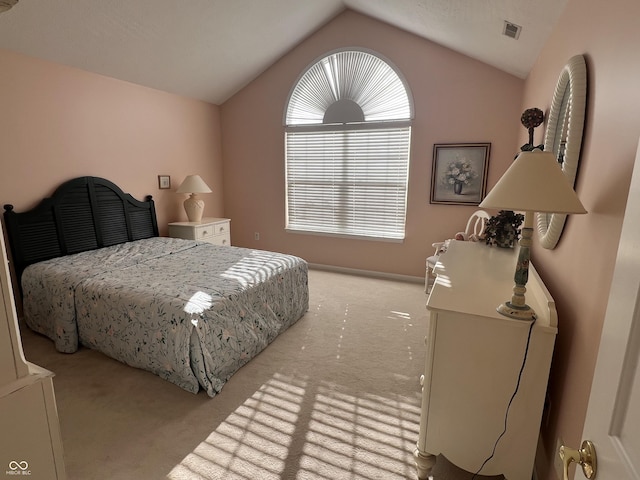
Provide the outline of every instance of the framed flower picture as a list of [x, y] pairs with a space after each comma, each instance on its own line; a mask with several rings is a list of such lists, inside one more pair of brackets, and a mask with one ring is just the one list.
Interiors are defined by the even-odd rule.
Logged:
[[430, 200], [432, 204], [477, 205], [482, 201], [486, 193], [486, 184], [491, 143], [459, 143], [457, 144], [434, 144], [431, 186], [431, 196]]

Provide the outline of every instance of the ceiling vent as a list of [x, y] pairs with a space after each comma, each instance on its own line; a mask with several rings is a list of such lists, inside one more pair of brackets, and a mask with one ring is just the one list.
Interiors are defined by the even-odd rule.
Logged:
[[504, 35], [506, 36], [517, 40], [518, 39], [522, 29], [522, 27], [516, 24], [506, 21], [504, 21], [503, 34]]

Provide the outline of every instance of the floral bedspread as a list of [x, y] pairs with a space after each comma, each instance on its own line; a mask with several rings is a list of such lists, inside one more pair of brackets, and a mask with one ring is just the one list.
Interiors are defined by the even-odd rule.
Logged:
[[307, 262], [297, 257], [273, 252], [215, 245], [179, 239], [157, 237], [58, 258], [29, 266], [22, 275], [24, 318], [30, 328], [51, 338], [60, 352], [72, 353], [82, 344], [132, 366], [147, 370], [195, 394], [202, 387], [213, 397], [238, 369], [256, 355], [307, 311], [309, 299]]

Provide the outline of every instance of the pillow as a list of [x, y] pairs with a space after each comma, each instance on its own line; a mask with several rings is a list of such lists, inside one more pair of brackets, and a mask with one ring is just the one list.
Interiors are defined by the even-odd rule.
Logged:
[[452, 464], [443, 454], [437, 455], [435, 464], [432, 468], [430, 478], [434, 480], [473, 480], [471, 479], [480, 480], [505, 480], [504, 475], [487, 476], [479, 475], [474, 475], [475, 472], [468, 472]]

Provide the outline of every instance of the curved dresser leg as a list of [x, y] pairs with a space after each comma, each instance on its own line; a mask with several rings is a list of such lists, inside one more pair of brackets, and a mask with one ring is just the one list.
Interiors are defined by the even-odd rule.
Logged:
[[436, 456], [425, 452], [420, 451], [417, 447], [414, 452], [414, 456], [417, 473], [419, 480], [424, 480], [428, 479], [430, 473], [432, 468], [435, 463]]

